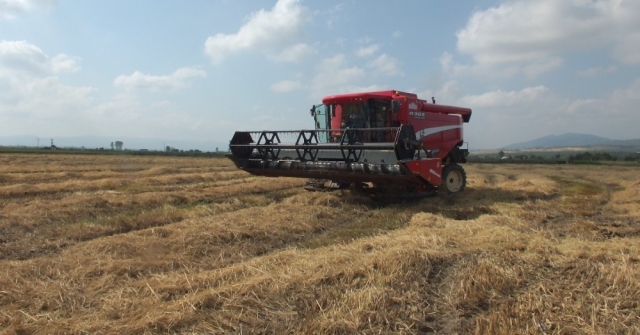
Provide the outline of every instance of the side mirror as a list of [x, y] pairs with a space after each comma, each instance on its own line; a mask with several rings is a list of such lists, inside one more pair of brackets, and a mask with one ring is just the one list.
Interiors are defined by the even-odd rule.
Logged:
[[401, 106], [401, 102], [396, 100], [392, 100], [391, 103], [391, 109], [392, 113], [396, 113], [399, 112]]
[[310, 113], [312, 117], [314, 117], [316, 113], [316, 106], [314, 105], [313, 104], [311, 110], [310, 108]]

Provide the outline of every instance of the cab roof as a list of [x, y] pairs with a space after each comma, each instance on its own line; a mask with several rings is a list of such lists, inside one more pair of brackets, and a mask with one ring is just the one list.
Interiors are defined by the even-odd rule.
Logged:
[[394, 97], [408, 97], [417, 99], [417, 95], [412, 93], [403, 92], [394, 90], [388, 90], [384, 91], [366, 92], [344, 94], [327, 96], [322, 99], [323, 104], [349, 103], [353, 103], [365, 101], [371, 99], [391, 100]]

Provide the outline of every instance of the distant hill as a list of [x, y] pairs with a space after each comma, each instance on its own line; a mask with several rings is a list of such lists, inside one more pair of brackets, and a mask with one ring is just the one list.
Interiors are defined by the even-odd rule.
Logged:
[[622, 140], [614, 140], [598, 136], [586, 134], [567, 133], [562, 135], [551, 135], [543, 137], [530, 141], [512, 144], [504, 147], [504, 149], [520, 149], [543, 148], [566, 147], [602, 146], [640, 146], [640, 139]]
[[[79, 137], [53, 137], [54, 144], [61, 148], [79, 148], [84, 147], [88, 149], [101, 148], [110, 149], [111, 142], [120, 141], [124, 143], [123, 148], [135, 150], [143, 149], [163, 151], [166, 145], [181, 150], [190, 150], [213, 151], [217, 148], [222, 151], [228, 150], [228, 144], [216, 142], [202, 141], [174, 140], [155, 138], [144, 138], [124, 137], [82, 136]], [[48, 147], [51, 143], [51, 138], [47, 137], [40, 137], [39, 139], [35, 136], [8, 136], [4, 137], [0, 136], [0, 146], [37, 147], [35, 146]]]

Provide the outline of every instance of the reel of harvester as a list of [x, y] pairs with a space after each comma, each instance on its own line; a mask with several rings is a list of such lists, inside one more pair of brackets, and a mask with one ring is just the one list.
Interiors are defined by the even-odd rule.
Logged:
[[[234, 162], [237, 167], [255, 175], [274, 177], [298, 177], [311, 179], [305, 188], [309, 190], [342, 189], [354, 186], [360, 189], [366, 189], [373, 185], [389, 188], [393, 186], [409, 187], [423, 192], [433, 188], [428, 181], [424, 180], [406, 163], [430, 160], [429, 152], [422, 147], [421, 142], [416, 140], [415, 133], [411, 125], [403, 125], [399, 127], [359, 129], [330, 129], [282, 131], [235, 132], [230, 144], [231, 155], [226, 156]], [[421, 148], [425, 152], [424, 158], [419, 153]]]

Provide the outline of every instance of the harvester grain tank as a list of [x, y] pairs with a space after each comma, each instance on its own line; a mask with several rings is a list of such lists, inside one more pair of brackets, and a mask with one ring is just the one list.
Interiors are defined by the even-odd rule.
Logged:
[[405, 191], [427, 194], [433, 191], [455, 193], [465, 190], [466, 174], [460, 164], [465, 163], [469, 150], [463, 147], [463, 123], [469, 122], [472, 112], [469, 108], [441, 105], [419, 99], [415, 94], [391, 90], [326, 96], [320, 105], [314, 105], [310, 110], [315, 122], [315, 130], [277, 131], [236, 131], [230, 142], [231, 154], [227, 155], [237, 167], [255, 175], [274, 177], [297, 177], [313, 179], [307, 186], [312, 189], [355, 187], [361, 189], [388, 189], [400, 187]]

